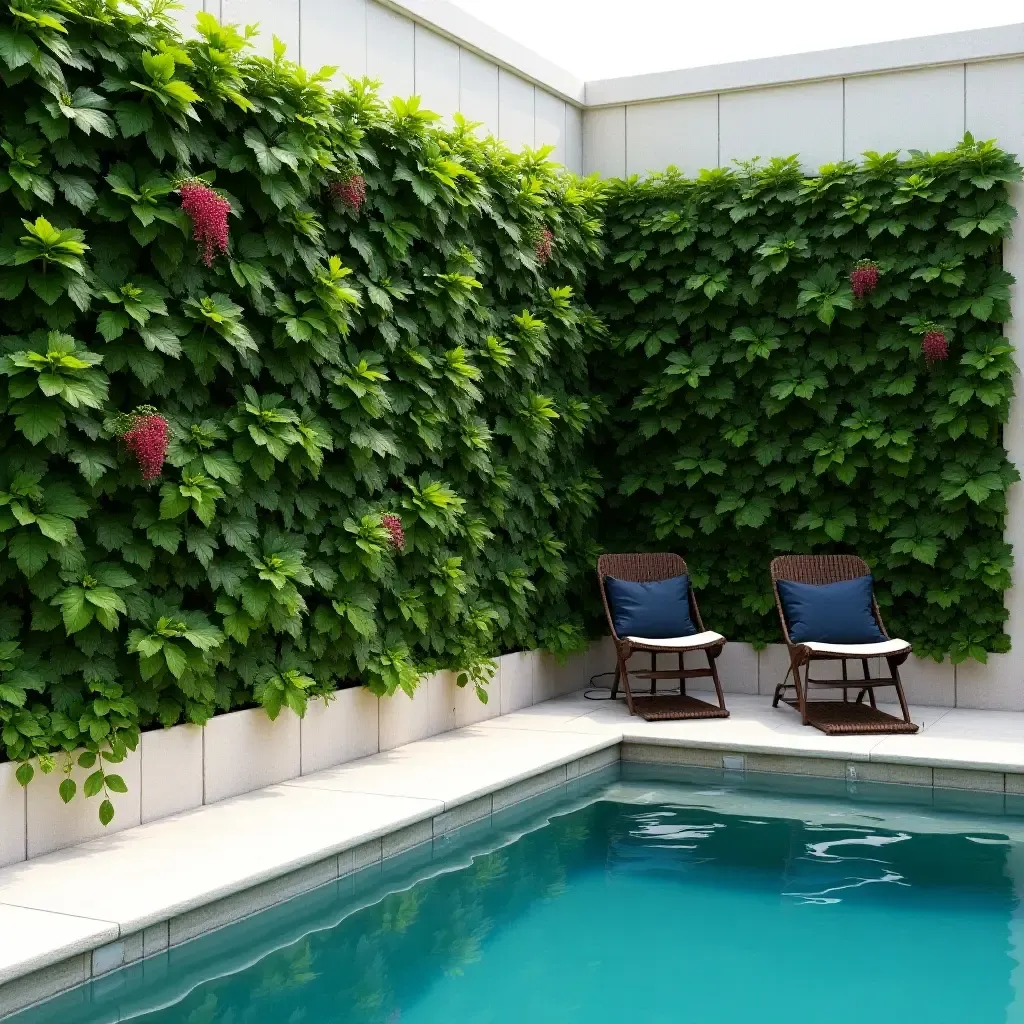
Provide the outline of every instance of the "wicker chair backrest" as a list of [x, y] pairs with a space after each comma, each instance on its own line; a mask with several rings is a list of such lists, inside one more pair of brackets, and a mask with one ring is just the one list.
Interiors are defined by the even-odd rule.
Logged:
[[598, 560], [597, 570], [603, 582], [605, 575], [634, 582], [653, 582], [672, 578], [687, 573], [686, 563], [681, 556], [671, 553], [639, 553], [617, 554], [602, 554]]
[[[786, 645], [792, 645], [776, 582], [782, 580], [815, 585], [823, 585], [851, 580], [870, 574], [870, 570], [866, 562], [858, 556], [848, 554], [842, 555], [791, 555], [775, 557], [770, 564], [770, 569], [777, 609]], [[876, 601], [872, 596], [872, 613], [883, 635], [889, 638]]]
[[[660, 581], [687, 574], [688, 570], [685, 560], [679, 555], [672, 553], [609, 553], [600, 556], [597, 563], [600, 591], [611, 635], [619, 640], [614, 628], [614, 621], [604, 582], [606, 575], [629, 581], [646, 583]], [[690, 613], [699, 632], [704, 629], [696, 599], [691, 586], [689, 593]]]
[[775, 557], [770, 564], [772, 581], [783, 580], [818, 585], [822, 585], [850, 580], [870, 574], [870, 570], [865, 561], [857, 556], [847, 554], [843, 555], [791, 555]]

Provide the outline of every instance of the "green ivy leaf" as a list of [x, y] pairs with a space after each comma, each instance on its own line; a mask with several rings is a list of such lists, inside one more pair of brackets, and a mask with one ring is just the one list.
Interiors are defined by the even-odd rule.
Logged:
[[115, 814], [114, 807], [110, 800], [106, 799], [100, 804], [99, 811], [99, 820], [104, 827], [108, 826], [113, 819]]

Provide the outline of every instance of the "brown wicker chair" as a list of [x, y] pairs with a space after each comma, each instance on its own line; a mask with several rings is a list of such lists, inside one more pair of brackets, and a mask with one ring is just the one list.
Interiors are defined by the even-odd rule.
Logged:
[[[605, 584], [605, 576], [637, 582], [660, 581], [687, 573], [686, 563], [679, 555], [666, 553], [645, 554], [605, 554], [599, 557], [597, 567], [600, 589], [610, 630], [615, 644], [617, 663], [611, 697], [616, 696], [621, 681], [630, 712], [646, 720], [717, 718], [729, 717], [715, 663], [726, 642], [720, 634], [705, 631], [692, 588], [689, 597], [691, 617], [699, 632], [682, 643], [651, 640], [646, 642], [630, 637], [619, 637], [616, 633]], [[650, 651], [652, 669], [648, 672], [632, 672], [635, 678], [651, 680], [650, 695], [638, 696], [633, 695], [627, 663], [633, 651]], [[686, 694], [686, 678], [713, 678], [718, 700], [718, 707]], [[708, 669], [685, 669], [684, 653], [703, 652], [708, 662]], [[657, 670], [657, 653], [675, 653], [678, 657], [678, 670]], [[679, 679], [679, 695], [658, 695], [657, 679]]]
[[[791, 640], [777, 584], [781, 580], [820, 585], [850, 580], [869, 574], [869, 566], [855, 555], [791, 555], [774, 558], [770, 568], [777, 609], [790, 660], [790, 667], [785, 678], [775, 689], [773, 706], [777, 707], [781, 700], [800, 711], [804, 725], [811, 725], [828, 734], [915, 733], [919, 728], [911, 720], [898, 669], [911, 653], [911, 644], [889, 639], [876, 601], [872, 595], [872, 613], [886, 641], [868, 645], [837, 645], [811, 642], [795, 643]], [[895, 688], [903, 716], [902, 720], [877, 709], [874, 690], [882, 685]], [[823, 680], [810, 678], [810, 663], [819, 661], [841, 661], [842, 679]], [[808, 690], [814, 688], [842, 690], [843, 700], [808, 700]], [[869, 667], [869, 658], [884, 657], [890, 670], [889, 677], [871, 678]], [[861, 661], [862, 679], [849, 679], [847, 665], [852, 659]], [[784, 696], [791, 674], [795, 698]], [[849, 689], [859, 690], [855, 701], [849, 701]], [[865, 695], [870, 699], [868, 704], [863, 703]]]

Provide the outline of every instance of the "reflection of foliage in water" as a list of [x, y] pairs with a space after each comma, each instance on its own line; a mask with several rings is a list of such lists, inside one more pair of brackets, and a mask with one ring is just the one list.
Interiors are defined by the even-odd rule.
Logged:
[[420, 895], [417, 889], [404, 891], [399, 896], [396, 906], [390, 907], [388, 913], [382, 923], [382, 930], [390, 931], [400, 935], [405, 933], [415, 922], [418, 916]]
[[468, 869], [438, 876], [405, 891], [389, 894], [377, 903], [352, 915], [333, 930], [311, 934], [289, 947], [269, 955], [245, 971], [204, 985], [188, 996], [184, 1002], [146, 1018], [146, 1024], [257, 1024], [395, 1024], [401, 1014], [437, 976], [456, 976], [482, 957], [482, 948], [489, 935], [539, 902], [558, 898], [572, 872], [604, 862], [606, 829], [599, 819], [608, 805], [596, 804], [551, 822], [549, 828], [523, 836], [512, 849], [502, 849], [476, 858]]
[[310, 941], [305, 939], [282, 951], [280, 955], [265, 960], [266, 967], [256, 992], [257, 996], [289, 989], [299, 988], [316, 978], [317, 974], [312, 970], [313, 954]]

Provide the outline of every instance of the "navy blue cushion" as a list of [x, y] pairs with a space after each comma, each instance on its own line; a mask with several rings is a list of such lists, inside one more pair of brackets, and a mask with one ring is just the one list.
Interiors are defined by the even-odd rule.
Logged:
[[608, 598], [611, 606], [616, 635], [621, 638], [628, 636], [662, 639], [694, 635], [697, 631], [689, 614], [689, 576], [683, 575], [665, 580], [652, 582], [637, 582], [621, 580], [610, 576], [604, 578]]
[[834, 644], [859, 644], [880, 642], [886, 640], [872, 614], [872, 575], [867, 575], [850, 580], [824, 585], [814, 585], [782, 580], [776, 581], [791, 640], [795, 643], [810, 641]]

